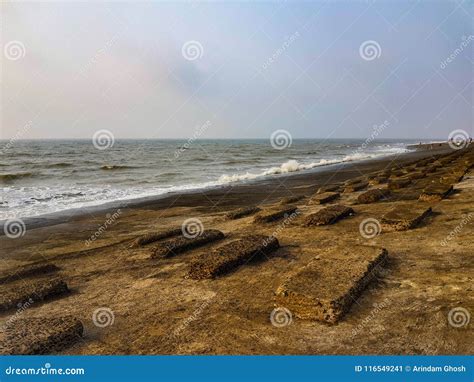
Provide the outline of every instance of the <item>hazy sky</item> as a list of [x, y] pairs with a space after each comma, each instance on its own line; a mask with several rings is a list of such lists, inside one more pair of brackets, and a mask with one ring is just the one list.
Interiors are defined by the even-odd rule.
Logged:
[[389, 122], [378, 138], [446, 138], [453, 129], [463, 129], [473, 135], [473, 123], [474, 3], [469, 1], [364, 1], [295, 3], [286, 2], [162, 3], [2, 3], [2, 99], [1, 138], [90, 138], [98, 129], [108, 129], [118, 138], [267, 138], [277, 129], [287, 129], [294, 138], [368, 138], [376, 125]]

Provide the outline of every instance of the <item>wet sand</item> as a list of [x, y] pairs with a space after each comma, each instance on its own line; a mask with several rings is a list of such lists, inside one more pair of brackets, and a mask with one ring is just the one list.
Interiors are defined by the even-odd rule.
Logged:
[[[32, 292], [30, 302], [0, 312], [0, 346], [8, 342], [8, 333], [20, 332], [22, 323], [34, 318], [47, 327], [49, 319], [67, 316], [75, 318], [70, 325], [51, 324], [50, 329], [64, 327], [77, 329], [77, 319], [83, 324], [83, 336], [74, 340], [64, 336], [65, 346], [45, 345], [47, 353], [76, 354], [472, 354], [472, 326], [453, 323], [453, 309], [474, 313], [473, 288], [473, 266], [474, 174], [471, 168], [460, 182], [453, 182], [455, 191], [438, 201], [422, 202], [417, 199], [431, 180], [442, 178], [467, 157], [471, 167], [474, 149], [452, 151], [444, 147], [440, 150], [422, 150], [394, 157], [339, 166], [251, 183], [127, 203], [116, 203], [106, 207], [28, 220], [25, 236], [15, 239], [0, 237], [2, 275], [17, 275], [16, 280], [6, 279], [0, 287], [3, 293], [28, 289], [34, 283], [43, 285], [58, 277], [67, 284], [69, 291], [41, 299]], [[321, 295], [331, 296], [343, 286], [342, 277], [357, 280], [354, 263], [366, 261], [357, 250], [358, 245], [385, 248], [388, 254], [387, 260], [353, 299], [348, 310], [335, 324], [298, 318], [297, 306], [294, 312], [276, 303], [275, 294], [279, 287], [313, 261], [323, 260], [328, 264], [322, 276]], [[277, 250], [246, 262], [231, 272], [214, 279], [194, 279], [189, 276], [190, 265], [210, 255], [214, 249], [251, 234], [277, 237], [280, 246]], [[134, 240], [141, 235], [181, 226], [186, 219], [198, 219], [204, 229], [221, 230], [226, 238], [172, 256], [150, 258], [153, 247], [173, 238], [162, 239], [144, 246], [130, 247]], [[395, 208], [413, 210], [428, 204], [433, 212], [411, 230], [383, 232], [369, 238], [361, 234], [361, 222], [372, 218], [381, 223], [385, 214]], [[268, 223], [256, 222], [253, 214], [234, 220], [227, 219], [226, 214], [234, 209], [258, 205], [265, 212], [288, 208], [279, 201], [299, 196], [307, 196], [293, 203], [299, 212]], [[334, 224], [308, 227], [303, 224], [309, 215], [335, 204], [349, 206], [355, 212]], [[370, 204], [359, 204], [358, 197], [369, 189], [395, 187], [392, 182], [418, 172], [419, 167], [426, 171], [423, 176], [392, 192], [391, 196]], [[340, 197], [323, 205], [311, 204], [311, 197], [321, 186], [338, 185]], [[369, 184], [358, 191], [347, 191], [351, 179], [358, 178], [360, 184], [388, 169], [392, 183]], [[27, 275], [19, 273], [24, 264], [55, 264], [60, 270]], [[447, 154], [454, 157], [434, 167], [436, 160], [443, 160]], [[312, 285], [311, 292], [318, 295], [318, 286]], [[415, 167], [424, 157], [426, 164]]]

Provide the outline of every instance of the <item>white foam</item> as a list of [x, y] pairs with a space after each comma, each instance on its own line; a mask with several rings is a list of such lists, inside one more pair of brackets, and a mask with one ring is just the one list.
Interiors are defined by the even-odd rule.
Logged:
[[[208, 182], [204, 183], [167, 187], [151, 187], [146, 189], [137, 187], [115, 188], [109, 185], [100, 187], [88, 186], [75, 187], [75, 192], [82, 193], [71, 198], [61, 198], [56, 196], [70, 192], [70, 188], [62, 186], [40, 187], [36, 188], [30, 187], [15, 188], [5, 187], [5, 190], [9, 190], [9, 198], [6, 210], [0, 209], [0, 220], [31, 217], [72, 209], [78, 209], [88, 207], [93, 207], [105, 204], [109, 202], [126, 201], [148, 197], [161, 195], [172, 192], [177, 192], [218, 186], [219, 182]], [[41, 199], [50, 199], [46, 202], [40, 200]], [[32, 198], [40, 199], [36, 200]]]
[[248, 172], [241, 174], [221, 175], [218, 181], [223, 184], [233, 182], [250, 180], [273, 175], [283, 174], [295, 172], [312, 169], [318, 167], [334, 164], [363, 160], [384, 156], [389, 154], [406, 152], [407, 150], [403, 148], [395, 148], [384, 148], [372, 153], [362, 152], [355, 152], [345, 156], [341, 159], [322, 159], [316, 162], [306, 163], [301, 163], [295, 160], [290, 160], [282, 164], [278, 167], [272, 167], [264, 170], [258, 173], [252, 173]]

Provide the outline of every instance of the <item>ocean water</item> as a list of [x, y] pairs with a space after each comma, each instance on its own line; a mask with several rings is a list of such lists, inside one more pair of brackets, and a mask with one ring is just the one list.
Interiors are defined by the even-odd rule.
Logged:
[[173, 140], [116, 140], [111, 147], [97, 146], [90, 140], [36, 140], [32, 141], [0, 141], [0, 219], [30, 217], [75, 208], [100, 205], [111, 201], [126, 200], [194, 189], [213, 187], [235, 182], [245, 182], [300, 171], [309, 171], [315, 168], [332, 164], [368, 159], [404, 152], [409, 141], [379, 141], [368, 144], [357, 140], [293, 140], [290, 147], [272, 146], [270, 140], [203, 140], [197, 141]]

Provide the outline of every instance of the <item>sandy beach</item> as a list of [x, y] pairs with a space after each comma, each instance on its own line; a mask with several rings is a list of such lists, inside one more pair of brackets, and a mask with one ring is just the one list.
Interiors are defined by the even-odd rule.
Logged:
[[[459, 322], [459, 312], [474, 312], [472, 223], [474, 199], [473, 147], [456, 151], [444, 147], [439, 150], [423, 150], [384, 159], [353, 163], [227, 187], [110, 205], [105, 209], [94, 209], [27, 220], [25, 234], [17, 238], [0, 236], [2, 274], [0, 314], [0, 352], [5, 353], [95, 354], [472, 354], [473, 331]], [[332, 216], [325, 223], [321, 211], [335, 205], [347, 207], [349, 213]], [[230, 212], [256, 206], [234, 220], [227, 216]]]

